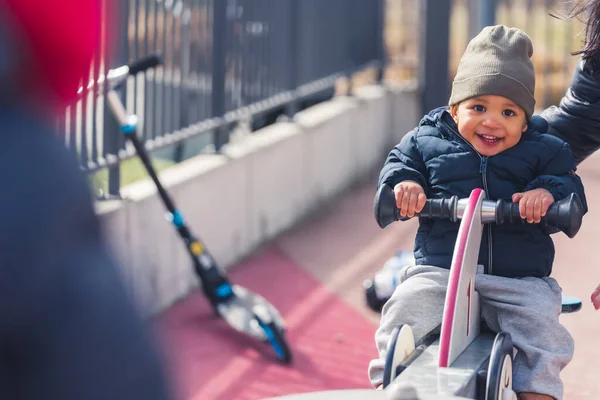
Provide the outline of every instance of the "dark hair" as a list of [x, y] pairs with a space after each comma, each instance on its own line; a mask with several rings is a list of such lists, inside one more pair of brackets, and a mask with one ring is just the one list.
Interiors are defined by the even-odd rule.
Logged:
[[569, 19], [581, 16], [585, 18], [585, 40], [583, 48], [572, 53], [574, 55], [581, 55], [587, 66], [591, 67], [595, 72], [600, 71], [600, 0], [578, 0], [569, 13], [568, 17]]

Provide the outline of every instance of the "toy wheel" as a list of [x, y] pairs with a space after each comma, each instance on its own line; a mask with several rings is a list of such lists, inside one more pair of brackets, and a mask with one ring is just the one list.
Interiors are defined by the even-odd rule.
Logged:
[[365, 290], [365, 296], [368, 307], [372, 310], [376, 312], [381, 312], [385, 302], [384, 300], [378, 298], [375, 286], [373, 280], [369, 279], [364, 281], [363, 286]]
[[513, 346], [510, 334], [506, 332], [500, 332], [497, 335], [493, 344], [489, 362], [486, 387], [486, 400], [516, 400], [517, 396], [512, 389], [512, 378]]
[[572, 313], [576, 312], [580, 310], [582, 306], [582, 302], [578, 298], [570, 296], [567, 296], [563, 295], [562, 298], [562, 306], [561, 313]]
[[401, 325], [393, 329], [388, 345], [388, 349], [384, 368], [383, 387], [386, 388], [402, 371], [399, 370], [399, 366], [409, 355], [415, 351], [415, 343], [412, 330], [409, 325]]
[[274, 350], [279, 361], [285, 364], [290, 364], [292, 360], [292, 354], [284, 334], [284, 330], [274, 323], [276, 322], [265, 323], [260, 317], [254, 315], [259, 325], [265, 334], [267, 340]]

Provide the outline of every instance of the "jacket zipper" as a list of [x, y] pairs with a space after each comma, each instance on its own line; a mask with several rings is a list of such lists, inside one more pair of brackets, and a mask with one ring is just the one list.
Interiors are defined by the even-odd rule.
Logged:
[[[479, 155], [480, 157], [480, 173], [482, 176], [484, 189], [487, 195], [489, 191], [487, 183], [487, 165], [488, 157]], [[488, 238], [488, 274], [492, 275], [492, 232], [491, 225], [488, 224], [487, 228]]]
[[[487, 183], [487, 168], [488, 156], [481, 156], [481, 154], [477, 152], [473, 145], [466, 140], [460, 133], [453, 129], [453, 127], [447, 125], [449, 129], [450, 129], [460, 137], [468, 146], [472, 148], [475, 153], [479, 156], [480, 160], [480, 168], [479, 172], [482, 176], [482, 178], [484, 189], [487, 195], [489, 195], [489, 189]], [[484, 228], [487, 230], [488, 242], [488, 267], [485, 273], [491, 275], [492, 273], [492, 232], [491, 227], [489, 224]]]

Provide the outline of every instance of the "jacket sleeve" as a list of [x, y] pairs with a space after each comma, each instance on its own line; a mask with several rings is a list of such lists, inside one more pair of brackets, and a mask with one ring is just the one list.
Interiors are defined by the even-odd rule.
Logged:
[[405, 180], [411, 180], [415, 181], [421, 185], [427, 195], [428, 189], [428, 181], [426, 168], [419, 150], [416, 135], [419, 129], [417, 128], [404, 136], [401, 141], [389, 154], [379, 175], [378, 188], [383, 184], [387, 184], [393, 188], [397, 184]]
[[542, 167], [538, 176], [526, 186], [525, 191], [541, 188], [548, 190], [553, 196], [555, 201], [559, 201], [567, 197], [572, 193], [576, 193], [579, 197], [582, 203], [585, 214], [587, 211], [587, 203], [584, 188], [581, 179], [576, 173], [576, 167], [574, 159], [568, 143], [563, 143], [558, 150]]
[[571, 81], [571, 85], [560, 102], [559, 106], [551, 106], [540, 114], [549, 124], [549, 133], [554, 135], [566, 141], [570, 145], [577, 165], [600, 147], [600, 73], [592, 73], [585, 66], [584, 62], [580, 61], [576, 68]]

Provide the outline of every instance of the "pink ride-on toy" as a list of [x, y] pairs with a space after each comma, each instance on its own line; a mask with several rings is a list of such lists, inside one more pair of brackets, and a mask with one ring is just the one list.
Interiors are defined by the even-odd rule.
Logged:
[[[395, 329], [390, 339], [384, 374], [384, 386], [387, 391], [393, 391], [395, 386], [404, 388], [411, 387], [423, 398], [462, 398], [488, 400], [516, 400], [516, 395], [512, 389], [512, 362], [515, 351], [509, 332], [494, 333], [482, 328], [478, 294], [474, 289], [476, 269], [483, 227], [484, 223], [522, 223], [517, 205], [509, 202], [486, 200], [483, 189], [474, 189], [468, 199], [459, 199], [455, 196], [449, 199], [429, 199], [419, 217], [445, 218], [455, 221], [461, 220], [453, 257], [441, 326], [428, 334], [419, 343], [415, 343], [410, 326], [402, 325]], [[581, 225], [583, 212], [581, 202], [575, 193], [569, 197], [552, 205], [541, 223], [557, 228], [571, 238], [576, 235]], [[382, 184], [376, 195], [374, 207], [376, 220], [382, 228], [400, 219], [392, 188]], [[581, 304], [576, 298], [563, 297], [563, 311], [572, 312], [580, 308]]]

